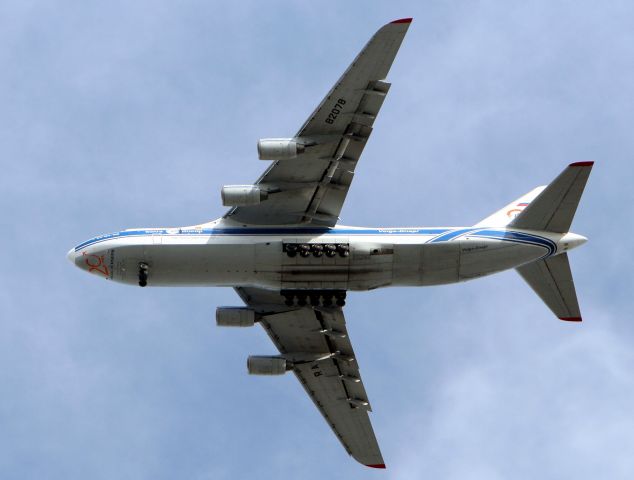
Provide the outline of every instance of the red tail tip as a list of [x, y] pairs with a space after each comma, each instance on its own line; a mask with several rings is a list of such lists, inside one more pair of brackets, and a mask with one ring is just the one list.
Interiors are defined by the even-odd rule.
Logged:
[[[392, 24], [407, 23], [411, 23], [413, 19], [414, 18], [402, 18], [404, 19], [400, 19], [390, 22]], [[386, 468], [384, 467], [375, 467], [378, 468]]]
[[373, 465], [365, 465], [368, 467], [382, 469], [386, 469], [386, 468], [385, 464], [375, 464]]
[[574, 322], [581, 322], [583, 318], [579, 317], [559, 317], [560, 320]]
[[570, 164], [569, 166], [572, 167], [581, 167], [592, 166], [594, 163], [594, 161], [582, 161], [580, 162], [575, 162]]

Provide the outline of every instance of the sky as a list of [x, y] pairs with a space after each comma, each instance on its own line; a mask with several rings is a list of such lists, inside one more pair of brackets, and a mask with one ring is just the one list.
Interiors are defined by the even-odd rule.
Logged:
[[[630, 479], [634, 474], [634, 335], [632, 284], [634, 108], [634, 3], [627, 1], [577, 1], [211, 2], [199, 0], [123, 2], [6, 0], [0, 3], [0, 205], [2, 213], [0, 305], [0, 479], [18, 479], [364, 479]], [[267, 379], [246, 375], [247, 355], [276, 353], [263, 329], [218, 329], [213, 315], [217, 305], [241, 305], [237, 295], [229, 288], [136, 288], [105, 282], [68, 264], [67, 249], [95, 235], [133, 227], [193, 225], [222, 216], [221, 185], [253, 182], [267, 165], [255, 155], [257, 138], [292, 136], [374, 31], [392, 19], [415, 17], [389, 76], [393, 85], [360, 163], [342, 215], [342, 224], [365, 226], [470, 226], [520, 195], [553, 179], [569, 162], [596, 161], [572, 229], [591, 240], [569, 255], [585, 322], [576, 325], [558, 321], [513, 271], [458, 285], [422, 288], [391, 288], [349, 295], [345, 316], [373, 409], [371, 416], [388, 471], [368, 470], [349, 458], [292, 375]]]

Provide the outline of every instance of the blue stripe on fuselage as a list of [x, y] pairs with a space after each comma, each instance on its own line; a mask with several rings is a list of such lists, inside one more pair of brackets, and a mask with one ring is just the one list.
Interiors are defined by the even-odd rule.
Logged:
[[157, 235], [162, 236], [216, 236], [220, 235], [235, 236], [310, 235], [382, 235], [386, 236], [397, 235], [420, 235], [425, 236], [438, 235], [429, 242], [434, 243], [451, 241], [465, 235], [540, 246], [546, 248], [548, 252], [545, 256], [549, 256], [555, 253], [557, 247], [554, 241], [537, 235], [521, 232], [501, 230], [465, 228], [454, 229], [440, 228], [392, 228], [360, 229], [316, 227], [301, 228], [285, 227], [258, 228], [248, 227], [237, 227], [235, 228], [214, 228], [194, 229], [190, 228], [150, 229], [129, 230], [102, 235], [82, 243], [75, 247], [76, 251], [92, 245], [116, 238]]
[[546, 248], [549, 252], [542, 258], [553, 255], [556, 251], [557, 247], [556, 243], [549, 239], [541, 236], [522, 232], [501, 230], [495, 230], [483, 229], [470, 233], [470, 236], [495, 239], [499, 240], [540, 246]]
[[442, 242], [449, 241], [474, 230], [473, 228], [464, 228], [450, 231], [446, 233], [440, 232], [442, 234], [432, 239], [430, 243], [437, 243]]
[[532, 234], [521, 232], [502, 230], [463, 228], [443, 233], [433, 239], [428, 243], [437, 243], [455, 240], [463, 236], [479, 237], [532, 245], [540, 246], [547, 249], [547, 253], [543, 258], [552, 255], [556, 252], [557, 246], [555, 242], [544, 237]]
[[78, 250], [103, 241], [130, 236], [144, 236], [148, 235], [171, 236], [197, 236], [201, 235], [210, 236], [224, 235], [257, 236], [288, 235], [397, 235], [437, 235], [451, 230], [446, 228], [394, 228], [356, 229], [320, 227], [269, 227], [236, 227], [234, 228], [206, 228], [202, 229], [182, 228], [129, 230], [102, 235], [86, 241], [78, 245], [74, 250]]

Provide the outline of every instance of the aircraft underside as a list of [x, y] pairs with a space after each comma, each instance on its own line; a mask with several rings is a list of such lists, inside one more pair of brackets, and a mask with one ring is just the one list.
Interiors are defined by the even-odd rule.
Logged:
[[558, 239], [535, 233], [452, 228], [438, 235], [407, 235], [403, 237], [384, 235], [334, 235], [289, 237], [253, 235], [185, 235], [161, 230], [135, 235], [123, 235], [79, 248], [75, 258], [77, 265], [105, 278], [123, 283], [156, 286], [255, 286], [280, 291], [290, 301], [343, 305], [346, 290], [364, 291], [389, 286], [419, 286], [455, 283], [513, 268], [556, 253]]

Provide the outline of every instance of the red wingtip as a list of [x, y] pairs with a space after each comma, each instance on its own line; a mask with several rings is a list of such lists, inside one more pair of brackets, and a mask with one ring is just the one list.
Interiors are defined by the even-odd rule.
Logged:
[[[390, 22], [392, 24], [407, 23], [411, 23], [413, 19], [414, 18], [402, 18], [404, 19], [400, 19]], [[379, 468], [386, 468], [384, 467], [376, 467]]]
[[579, 317], [559, 317], [560, 320], [574, 322], [581, 322], [583, 318]]
[[572, 167], [579, 167], [592, 166], [594, 163], [594, 161], [582, 161], [580, 162], [575, 162], [570, 164], [569, 166]]
[[[368, 467], [382, 469], [386, 469], [386, 468], [385, 464], [375, 464], [373, 465], [365, 465]], [[396, 22], [391, 22], [394, 23]]]

